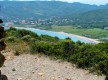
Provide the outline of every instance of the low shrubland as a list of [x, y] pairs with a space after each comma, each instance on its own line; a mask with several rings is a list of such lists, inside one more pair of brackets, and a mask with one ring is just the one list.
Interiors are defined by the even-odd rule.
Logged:
[[81, 43], [80, 41], [74, 42], [68, 38], [67, 38], [63, 40], [58, 39], [60, 38], [55, 37], [51, 37], [47, 35], [43, 35], [39, 36], [37, 34], [30, 31], [24, 30], [18, 30], [14, 28], [9, 28], [11, 29], [7, 30], [6, 42], [12, 49], [16, 50], [16, 53], [14, 54], [19, 55], [20, 53], [27, 52], [33, 54], [44, 54], [48, 56], [63, 60], [76, 64], [77, 67], [85, 69], [89, 69], [90, 72], [95, 72], [99, 74], [106, 74], [106, 73], [108, 69], [108, 43], [103, 43], [95, 44], [89, 44]]

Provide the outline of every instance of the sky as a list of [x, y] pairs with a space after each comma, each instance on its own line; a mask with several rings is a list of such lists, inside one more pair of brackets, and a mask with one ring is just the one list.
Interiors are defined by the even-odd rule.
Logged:
[[[52, 1], [63, 1], [63, 2], [69, 2], [72, 3], [72, 2], [81, 2], [81, 3], [85, 3], [85, 4], [96, 4], [96, 5], [104, 5], [108, 3], [108, 0], [52, 0]], [[18, 1], [33, 1], [33, 0], [18, 0]], [[13, 0], [13, 1], [17, 1], [17, 0]], [[51, 1], [51, 0], [47, 0], [47, 1]], [[42, 1], [45, 1], [45, 0], [42, 0]], [[0, 0], [1, 2], [2, 0]], [[37, 0], [34, 1], [37, 1]], [[41, 1], [41, 0], [40, 0]]]
[[103, 5], [108, 3], [108, 0], [60, 0], [60, 1], [73, 2], [79, 2], [89, 4], [90, 4]]

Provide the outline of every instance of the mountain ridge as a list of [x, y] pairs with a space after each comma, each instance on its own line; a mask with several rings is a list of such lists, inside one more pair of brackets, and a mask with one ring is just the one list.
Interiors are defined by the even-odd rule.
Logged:
[[[75, 14], [76, 12], [78, 13], [85, 12], [90, 10], [94, 10], [97, 6], [90, 5], [78, 3], [69, 3], [65, 2], [53, 1], [48, 2], [50, 1], [26, 1], [28, 2], [23, 1], [25, 2], [21, 1], [22, 2], [16, 1], [7, 1], [9, 2], [5, 1], [3, 1], [0, 3], [1, 7], [1, 12], [5, 15], [6, 13], [6, 15], [10, 14], [9, 12], [11, 9], [13, 13], [14, 14], [10, 15], [10, 17], [15, 14], [15, 15], [18, 14], [14, 12], [17, 10], [20, 12], [22, 11], [23, 14], [27, 9], [28, 13], [29, 13], [29, 12], [33, 14], [36, 12], [47, 15], [49, 16], [49, 15], [53, 16], [53, 15], [55, 16], [59, 14], [64, 16], [65, 15], [67, 14], [63, 14], [64, 12], [68, 14], [67, 15], [71, 14]], [[30, 15], [32, 14], [27, 14]], [[19, 8], [21, 9], [18, 9]]]
[[[64, 24], [69, 25], [73, 24], [82, 25], [83, 23], [83, 27], [86, 23], [87, 25], [86, 27], [93, 23], [93, 24], [95, 23], [97, 27], [98, 22], [103, 26], [107, 27], [108, 25], [106, 21], [108, 20], [108, 16], [105, 14], [107, 14], [108, 4], [104, 5], [96, 6], [98, 5], [93, 5], [78, 3], [79, 2], [72, 3], [56, 1], [1, 1], [0, 4], [1, 5], [0, 18], [1, 18], [5, 21], [17, 21], [21, 22], [23, 20], [30, 21], [34, 21], [38, 20], [37, 23], [38, 21], [40, 26], [40, 24], [53, 25], [60, 25], [58, 24], [63, 25], [61, 24], [66, 25]], [[100, 23], [101, 20], [104, 23]], [[43, 19], [41, 22], [40, 19]], [[105, 20], [105, 21], [103, 20], [104, 18]], [[68, 23], [67, 21], [68, 19]], [[96, 15], [97, 14], [99, 15]], [[44, 23], [41, 23], [42, 22]]]

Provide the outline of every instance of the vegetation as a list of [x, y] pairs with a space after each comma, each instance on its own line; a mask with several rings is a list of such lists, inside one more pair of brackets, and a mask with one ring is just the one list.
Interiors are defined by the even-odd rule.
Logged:
[[1, 13], [0, 14], [1, 16], [5, 22], [12, 22], [17, 25], [19, 25], [20, 23], [21, 27], [23, 23], [24, 24], [33, 25], [33, 27], [38, 28], [36, 27], [41, 28], [47, 29], [51, 28], [52, 25], [65, 26], [63, 25], [70, 26], [74, 26], [72, 25], [82, 28], [95, 28], [108, 29], [108, 10], [108, 6], [107, 4], [102, 6], [93, 5], [78, 3], [70, 3], [55, 1], [23, 1], [20, 2], [16, 1], [4, 1], [0, 2]]
[[[30, 54], [44, 54], [48, 56], [53, 57], [57, 59], [60, 59], [68, 61], [77, 65], [77, 67], [85, 69], [89, 69], [91, 73], [92, 72], [95, 72], [99, 74], [106, 74], [106, 73], [108, 69], [108, 43], [100, 43], [95, 45], [91, 44], [89, 44], [81, 43], [80, 41], [76, 42], [71, 41], [69, 38], [67, 38], [63, 40], [61, 40], [56, 37], [55, 38], [45, 35], [38, 36], [38, 35], [32, 32], [25, 30], [18, 30], [13, 28], [9, 28], [11, 29], [7, 30], [7, 35], [6, 39], [7, 38], [11, 36], [12, 36], [11, 41], [10, 39], [6, 41], [8, 44], [15, 45], [14, 47], [24, 49], [28, 50], [32, 53]], [[19, 53], [20, 51], [21, 50], [16, 50], [16, 56], [17, 55], [19, 55]], [[20, 45], [20, 46], [17, 45], [21, 44]], [[26, 48], [29, 47], [29, 49]], [[18, 53], [17, 51], [18, 51], [19, 51]], [[20, 32], [22, 33], [19, 33]]]
[[91, 38], [98, 39], [104, 38], [108, 36], [108, 30], [101, 29], [97, 28], [85, 29], [84, 28], [82, 29], [78, 27], [70, 26], [52, 26], [52, 28], [48, 30], [59, 31], [61, 31], [74, 34], [83, 36]]
[[[6, 44], [11, 48], [15, 50], [15, 55], [19, 55], [22, 53], [26, 53], [30, 52], [33, 54], [39, 53], [40, 54], [45, 54], [45, 55], [53, 57], [57, 59], [60, 59], [68, 61], [77, 65], [77, 67], [88, 69], [92, 72], [96, 72], [99, 74], [103, 73], [105, 75], [108, 69], [108, 42], [107, 44], [108, 38], [108, 8], [107, 10], [108, 5], [99, 6], [86, 4], [78, 3], [70, 3], [55, 1], [50, 1], [52, 2], [46, 1], [41, 1], [43, 2], [37, 1], [30, 1], [25, 2], [21, 1], [22, 2], [12, 1], [2, 1], [1, 3], [0, 1], [1, 14], [0, 14], [4, 21], [7, 22], [13, 22], [14, 24], [19, 26], [19, 24], [24, 27], [31, 27], [31, 25], [35, 28], [47, 29], [57, 31], [62, 31], [75, 34], [82, 35], [88, 37], [98, 39], [96, 38], [101, 39], [103, 38], [106, 43], [100, 43], [95, 45], [82, 43], [80, 41], [76, 42], [71, 41], [68, 37], [67, 39], [61, 40], [57, 37], [52, 37], [47, 35], [43, 35], [39, 36], [36, 34], [30, 31], [24, 30], [19, 30], [11, 27], [10, 29], [5, 32], [7, 33], [6, 40]], [[56, 25], [58, 26], [53, 26]]]
[[[33, 17], [38, 18], [42, 18], [54, 16], [62, 16], [67, 15], [63, 12], [66, 12], [67, 14], [68, 15], [85, 12], [90, 10], [94, 10], [98, 8], [98, 6], [94, 6], [93, 4], [93, 6], [79, 3], [71, 3], [56, 1], [49, 1], [51, 2], [47, 1], [25, 1], [19, 2], [21, 1], [1, 1], [0, 4], [2, 12], [1, 15], [3, 15], [3, 16], [11, 18], [11, 19], [16, 18], [21, 18], [21, 19], [25, 18], [29, 18]], [[12, 14], [10, 13], [13, 12]], [[16, 11], [17, 9], [17, 13]], [[19, 12], [21, 13], [18, 13]]]

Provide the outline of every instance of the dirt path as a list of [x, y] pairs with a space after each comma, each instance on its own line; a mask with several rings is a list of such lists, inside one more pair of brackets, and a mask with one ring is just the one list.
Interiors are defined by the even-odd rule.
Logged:
[[97, 76], [92, 74], [88, 74], [88, 71], [82, 70], [83, 69], [78, 69], [74, 67], [69, 63], [67, 62], [63, 62], [51, 60], [47, 57], [42, 56], [42, 57], [32, 55], [28, 54], [24, 54], [16, 57], [13, 55], [12, 56], [12, 52], [7, 52], [9, 53], [5, 53], [5, 55], [7, 59], [5, 62], [4, 66], [1, 68], [2, 72], [2, 74], [3, 74], [7, 75], [8, 79], [9, 80], [104, 80], [104, 77], [106, 76]]

